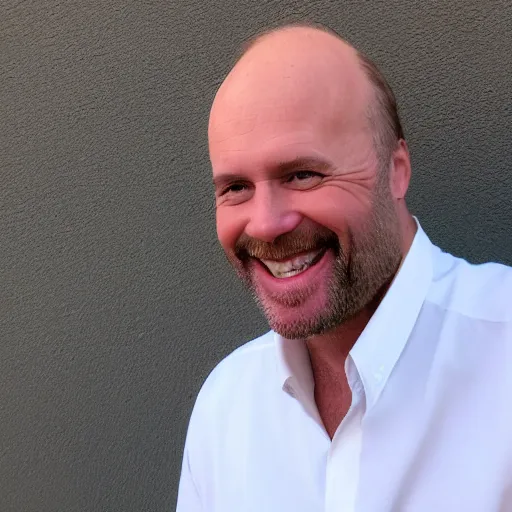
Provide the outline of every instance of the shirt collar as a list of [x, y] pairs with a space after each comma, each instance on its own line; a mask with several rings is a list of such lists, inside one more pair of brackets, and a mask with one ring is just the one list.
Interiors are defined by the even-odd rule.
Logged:
[[408, 340], [417, 319], [431, 283], [433, 275], [432, 252], [433, 246], [417, 220], [417, 230], [414, 240], [394, 280], [385, 296], [351, 351], [350, 354], [357, 368], [365, 390], [367, 410], [375, 404], [386, 384]]
[[287, 339], [274, 332], [274, 337], [277, 354], [277, 359], [278, 375], [284, 391], [298, 400], [303, 406], [308, 414], [312, 417], [320, 424], [322, 424], [315, 402], [314, 393], [314, 380], [309, 355], [306, 344], [303, 340]]
[[[433, 276], [432, 253], [433, 246], [416, 218], [417, 231], [412, 244], [388, 291], [349, 354], [356, 366], [365, 390], [367, 410], [375, 404], [386, 384], [406, 344], [427, 294]], [[278, 374], [284, 390], [299, 399], [303, 404], [314, 403], [314, 382], [306, 344], [299, 340], [288, 340], [274, 332], [276, 346]], [[318, 413], [314, 407], [310, 407], [308, 412], [317, 419]]]

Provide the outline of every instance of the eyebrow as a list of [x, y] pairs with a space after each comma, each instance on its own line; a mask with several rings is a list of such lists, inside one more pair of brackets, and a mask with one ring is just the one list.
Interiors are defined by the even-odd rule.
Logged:
[[[334, 167], [332, 163], [326, 160], [315, 157], [299, 157], [292, 160], [280, 162], [269, 167], [270, 171], [269, 173], [271, 177], [277, 177], [292, 171], [305, 170], [325, 171], [333, 168]], [[213, 183], [216, 188], [221, 188], [225, 185], [239, 181], [247, 181], [247, 177], [242, 174], [234, 173], [224, 173], [218, 175], [213, 178]]]

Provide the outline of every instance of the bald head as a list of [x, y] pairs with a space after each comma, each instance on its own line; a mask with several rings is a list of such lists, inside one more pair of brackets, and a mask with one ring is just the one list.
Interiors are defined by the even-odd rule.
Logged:
[[216, 124], [219, 112], [229, 104], [235, 109], [255, 95], [267, 94], [271, 108], [286, 110], [283, 99], [296, 100], [295, 109], [302, 100], [302, 106], [318, 113], [319, 108], [330, 114], [332, 123], [365, 123], [372, 133], [379, 158], [387, 161], [391, 152], [403, 135], [394, 96], [384, 77], [373, 63], [330, 29], [306, 25], [290, 25], [266, 32], [249, 41], [235, 65], [218, 91], [211, 113], [210, 130]]
[[405, 143], [394, 138], [386, 155], [382, 150], [379, 124], [375, 115], [378, 111], [378, 93], [358, 52], [342, 39], [323, 30], [303, 27], [289, 27], [268, 33], [253, 42], [233, 68], [217, 93], [211, 112], [209, 128], [209, 145], [216, 196], [217, 235], [229, 259], [258, 299], [272, 327], [286, 337], [306, 338], [332, 329], [368, 306], [391, 279], [401, 259], [402, 220], [408, 218], [404, 200], [410, 176], [410, 166]]

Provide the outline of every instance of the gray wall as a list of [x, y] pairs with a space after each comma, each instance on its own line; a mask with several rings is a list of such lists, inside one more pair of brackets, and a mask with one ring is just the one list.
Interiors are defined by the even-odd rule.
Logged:
[[506, 0], [241, 1], [78, 1], [3, 0], [0, 7], [0, 205], [0, 508], [1, 512], [173, 511], [186, 426], [195, 395], [212, 366], [236, 346], [265, 330], [265, 324], [230, 272], [216, 243], [205, 128], [210, 102], [237, 45], [249, 34], [275, 20], [310, 19], [328, 23], [377, 60], [395, 87], [412, 152], [415, 170], [409, 203], [436, 244], [474, 261], [493, 260], [512, 263], [511, 82], [512, 4]]

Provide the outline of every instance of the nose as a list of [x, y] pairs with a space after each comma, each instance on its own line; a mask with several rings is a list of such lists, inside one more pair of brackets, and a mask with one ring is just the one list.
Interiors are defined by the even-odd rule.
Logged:
[[251, 202], [251, 207], [248, 221], [245, 227], [245, 233], [252, 238], [271, 243], [279, 236], [292, 231], [299, 225], [302, 220], [302, 215], [291, 207], [285, 197], [268, 183], [265, 183], [255, 192]]

